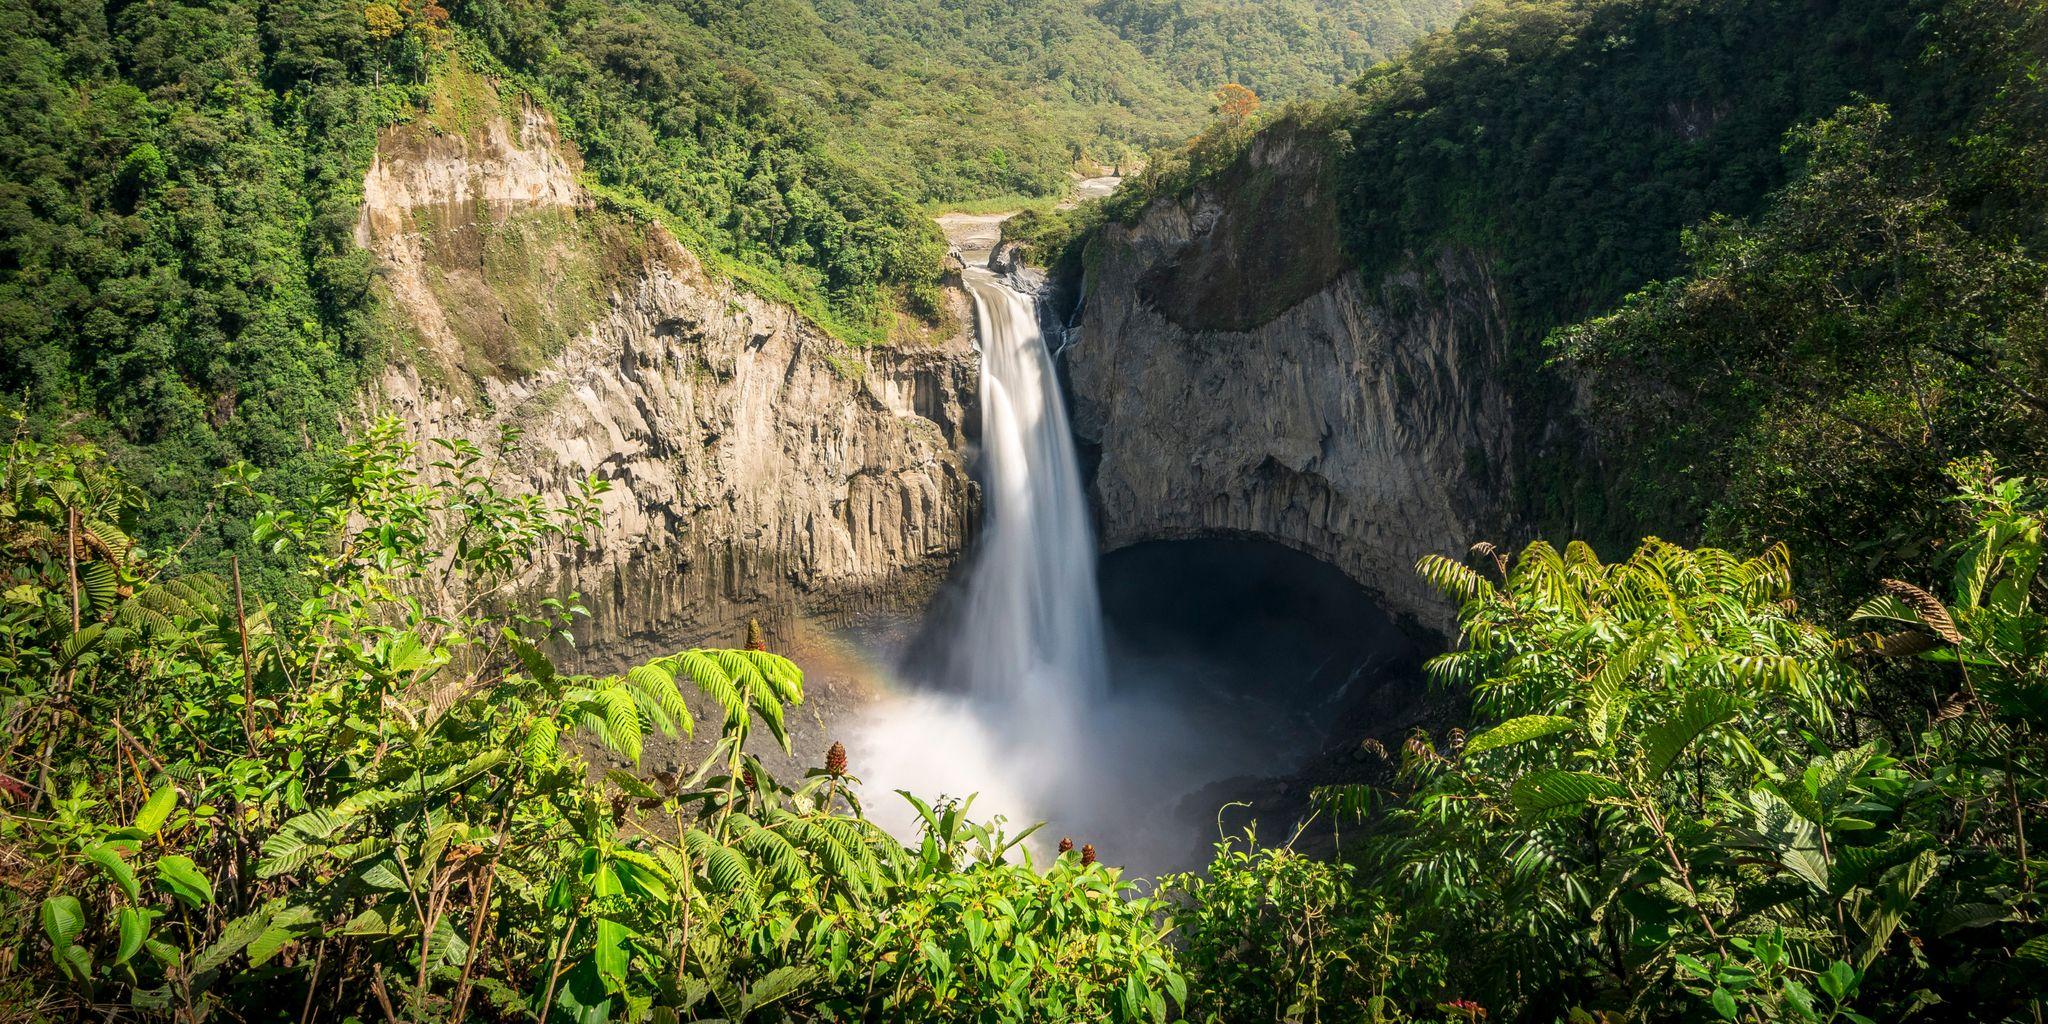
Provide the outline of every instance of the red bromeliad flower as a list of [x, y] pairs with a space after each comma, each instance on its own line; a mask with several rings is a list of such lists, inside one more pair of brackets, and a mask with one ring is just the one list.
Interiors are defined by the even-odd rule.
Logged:
[[848, 763], [846, 750], [842, 742], [835, 741], [828, 750], [825, 762], [825, 772], [834, 778], [846, 775]]
[[1073, 840], [1069, 837], [1062, 837], [1057, 846], [1058, 853], [1064, 854], [1073, 850], [1074, 846]]
[[1090, 844], [1084, 844], [1081, 849], [1081, 865], [1085, 867], [1095, 864], [1097, 859], [1095, 848]]
[[1438, 1010], [1471, 1024], [1487, 1019], [1488, 1011], [1476, 1002], [1464, 999], [1455, 999], [1450, 1001], [1438, 1004]]

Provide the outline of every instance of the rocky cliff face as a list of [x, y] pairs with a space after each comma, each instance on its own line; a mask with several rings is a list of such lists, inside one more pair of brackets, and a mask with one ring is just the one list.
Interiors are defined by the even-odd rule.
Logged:
[[1134, 225], [1110, 225], [1096, 242], [1082, 304], [1064, 350], [1078, 432], [1101, 453], [1091, 486], [1105, 547], [1202, 535], [1239, 535], [1274, 540], [1333, 564], [1379, 595], [1388, 609], [1432, 628], [1447, 625], [1450, 611], [1412, 570], [1424, 552], [1462, 553], [1474, 540], [1500, 537], [1502, 500], [1512, 471], [1509, 396], [1501, 381], [1505, 323], [1487, 264], [1468, 252], [1443, 252], [1425, 272], [1364, 281], [1342, 256], [1324, 158], [1312, 143], [1283, 131], [1264, 134], [1237, 168], [1182, 201], [1156, 201]]
[[497, 471], [508, 486], [560, 497], [588, 473], [610, 481], [600, 530], [586, 554], [562, 562], [546, 585], [580, 590], [593, 614], [581, 640], [608, 661], [710, 640], [730, 643], [744, 617], [850, 613], [877, 605], [914, 606], [945, 576], [971, 523], [973, 490], [961, 458], [976, 384], [973, 350], [965, 338], [925, 349], [851, 350], [783, 307], [716, 279], [663, 231], [599, 209], [575, 182], [576, 161], [542, 110], [500, 97], [484, 86], [489, 108], [479, 122], [452, 132], [414, 124], [387, 133], [368, 177], [357, 238], [379, 261], [395, 350], [367, 405], [402, 417], [422, 437], [494, 438], [505, 425], [524, 429], [528, 451]]

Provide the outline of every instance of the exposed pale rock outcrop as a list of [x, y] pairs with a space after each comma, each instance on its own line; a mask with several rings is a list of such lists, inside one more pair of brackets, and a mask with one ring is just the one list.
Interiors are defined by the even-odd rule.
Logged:
[[1326, 560], [1378, 594], [1388, 608], [1426, 626], [1443, 627], [1451, 610], [1412, 571], [1424, 552], [1461, 553], [1475, 540], [1500, 536], [1500, 509], [1510, 473], [1511, 423], [1501, 364], [1506, 325], [1486, 261], [1464, 252], [1442, 253], [1424, 273], [1366, 281], [1342, 257], [1323, 157], [1314, 146], [1286, 132], [1267, 132], [1233, 171], [1181, 201], [1157, 200], [1134, 225], [1110, 224], [1097, 241], [1083, 301], [1064, 351], [1078, 433], [1101, 452], [1092, 485], [1104, 547], [1201, 535], [1244, 535], [1274, 540]]
[[497, 471], [508, 487], [561, 497], [588, 473], [608, 480], [601, 527], [585, 554], [559, 564], [547, 585], [581, 590], [592, 615], [583, 641], [608, 661], [708, 640], [732, 642], [736, 623], [751, 615], [852, 612], [875, 604], [914, 608], [941, 580], [960, 550], [972, 516], [973, 489], [961, 458], [975, 389], [975, 358], [966, 338], [924, 349], [850, 349], [789, 310], [716, 278], [663, 231], [596, 208], [575, 181], [576, 161], [542, 111], [507, 99], [481, 130], [442, 134], [414, 125], [387, 132], [367, 180], [358, 237], [377, 257], [399, 344], [366, 404], [401, 416], [422, 437], [493, 438], [504, 424], [524, 429], [529, 450]]

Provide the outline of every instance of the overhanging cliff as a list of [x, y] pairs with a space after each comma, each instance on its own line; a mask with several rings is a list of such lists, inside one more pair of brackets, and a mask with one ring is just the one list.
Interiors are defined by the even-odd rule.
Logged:
[[1380, 596], [1390, 610], [1432, 627], [1445, 624], [1447, 610], [1412, 569], [1424, 552], [1460, 553], [1474, 541], [1501, 535], [1503, 500], [1513, 474], [1510, 390], [1502, 385], [1506, 324], [1487, 262], [1469, 251], [1444, 250], [1428, 269], [1371, 280], [1344, 268], [1325, 156], [1315, 142], [1289, 132], [1268, 132], [1256, 141], [1237, 168], [1182, 199], [1155, 200], [1132, 225], [1110, 223], [1092, 243], [1085, 297], [1064, 353], [1074, 399], [1076, 430], [1101, 453], [1091, 486], [1104, 546], [1111, 549], [1149, 540], [1232, 534], [1274, 540], [1329, 562]]

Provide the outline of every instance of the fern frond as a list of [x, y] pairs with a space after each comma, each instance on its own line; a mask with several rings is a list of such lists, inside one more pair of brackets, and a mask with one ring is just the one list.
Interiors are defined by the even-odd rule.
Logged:
[[1433, 588], [1462, 604], [1493, 595], [1495, 587], [1470, 568], [1454, 560], [1438, 554], [1428, 554], [1417, 561], [1416, 570]]

